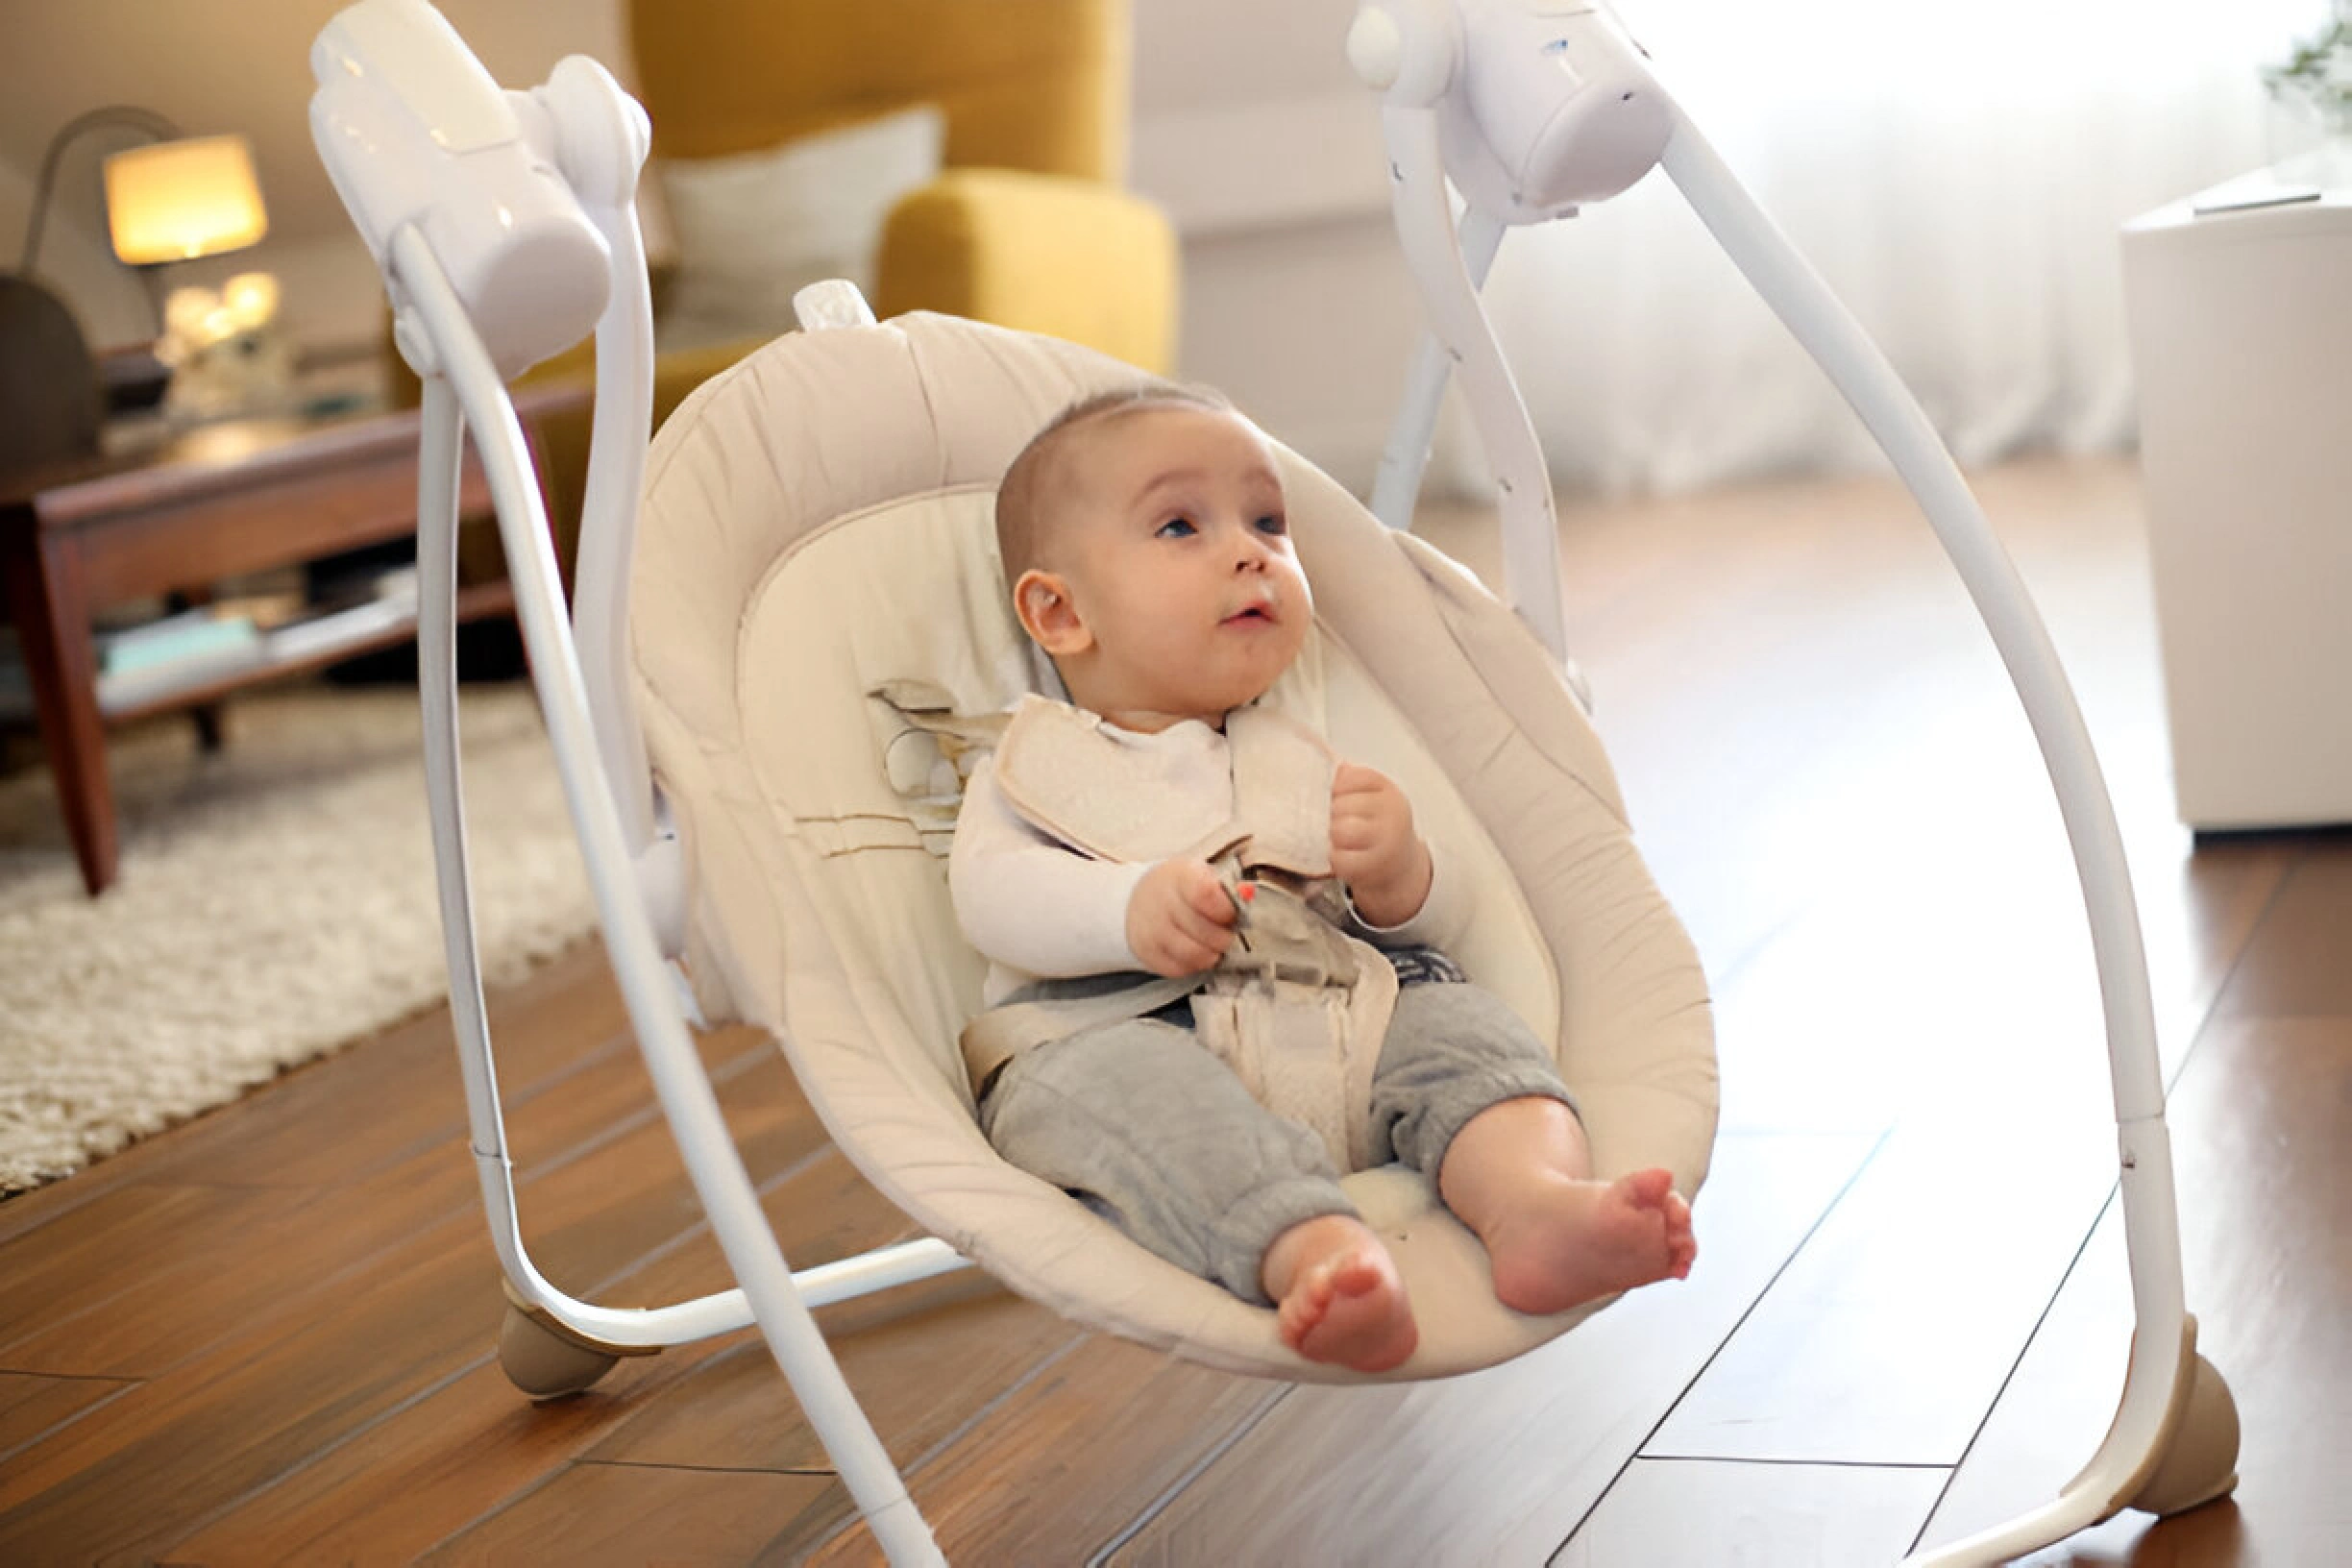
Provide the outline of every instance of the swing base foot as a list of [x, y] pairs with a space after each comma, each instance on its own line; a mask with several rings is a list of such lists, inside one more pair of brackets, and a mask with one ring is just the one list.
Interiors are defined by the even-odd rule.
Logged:
[[548, 1402], [579, 1393], [594, 1385], [623, 1356], [657, 1354], [658, 1347], [636, 1348], [603, 1345], [572, 1330], [542, 1310], [521, 1303], [509, 1285], [506, 1290], [507, 1304], [499, 1338], [499, 1362], [510, 1382], [534, 1402]]
[[2135, 1473], [2117, 1489], [2099, 1518], [2103, 1520], [2128, 1507], [2167, 1517], [2224, 1497], [2236, 1487], [2240, 1426], [2234, 1399], [2219, 1371], [2196, 1350], [2196, 1322], [2193, 1315], [2184, 1318], [2179, 1350], [2180, 1368], [2158, 1438]]
[[2130, 1506], [2164, 1517], [2182, 1512], [2227, 1495], [2237, 1484], [2236, 1461], [2240, 1438], [2239, 1417], [2231, 1392], [2217, 1367], [2194, 1350], [2193, 1341], [2183, 1373], [2184, 1393], [2175, 1397], [2178, 1411], [2153, 1470], [2127, 1501]]

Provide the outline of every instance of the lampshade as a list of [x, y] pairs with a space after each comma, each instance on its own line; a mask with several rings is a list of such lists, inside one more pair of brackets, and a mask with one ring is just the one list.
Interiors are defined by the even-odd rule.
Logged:
[[248, 143], [241, 135], [228, 135], [168, 141], [116, 153], [104, 161], [104, 178], [113, 250], [123, 262], [135, 265], [186, 259], [256, 244], [266, 233], [267, 222]]

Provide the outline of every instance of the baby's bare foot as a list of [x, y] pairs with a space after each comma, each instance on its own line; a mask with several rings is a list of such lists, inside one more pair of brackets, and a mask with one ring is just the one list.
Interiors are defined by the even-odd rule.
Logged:
[[1490, 1256], [1497, 1298], [1516, 1311], [1535, 1314], [1559, 1311], [1607, 1294], [1665, 1279], [1687, 1277], [1697, 1251], [1688, 1202], [1672, 1189], [1671, 1172], [1650, 1168], [1607, 1183], [1562, 1178], [1529, 1184], [1482, 1237]]
[[1306, 1359], [1366, 1372], [1387, 1371], [1405, 1360], [1417, 1345], [1417, 1330], [1402, 1281], [1386, 1249], [1362, 1223], [1342, 1214], [1307, 1221], [1279, 1237], [1268, 1253], [1264, 1282], [1277, 1302], [1282, 1340]]

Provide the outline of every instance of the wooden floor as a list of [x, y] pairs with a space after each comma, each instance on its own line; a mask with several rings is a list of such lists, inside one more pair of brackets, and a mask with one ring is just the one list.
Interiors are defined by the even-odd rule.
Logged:
[[[966, 1274], [822, 1313], [845, 1367], [953, 1560], [976, 1564], [1871, 1564], [1964, 1532], [2054, 1493], [2104, 1432], [2130, 1332], [2095, 993], [2062, 833], [1998, 667], [1899, 491], [1854, 480], [1568, 512], [1571, 625], [1646, 852], [1699, 942], [1718, 998], [1726, 1115], [1692, 1280], [1644, 1292], [1513, 1366], [1415, 1388], [1293, 1388], [1231, 1379], [1083, 1334]], [[760, 1342], [743, 1336], [624, 1363], [588, 1396], [534, 1409], [505, 1384], [492, 1352], [502, 1304], [466, 1145], [445, 1016], [420, 1019], [0, 1210], [0, 1563], [867, 1563], [877, 1556]], [[2173, 821], [2135, 480], [2125, 463], [2029, 464], [1982, 477], [1981, 492], [2072, 661], [2124, 823], [2147, 935], [2168, 1075], [2191, 1300], [2245, 1422], [2237, 1499], [2161, 1525], [2130, 1513], [2034, 1560], [2049, 1564], [2336, 1564], [2352, 1551], [2352, 837], [2319, 832], [2193, 845]], [[726, 1284], [592, 946], [494, 1000], [524, 1220], [541, 1269], [569, 1289], [620, 1305], [669, 1300]], [[737, 1029], [702, 1048], [789, 1258], [805, 1266], [908, 1232], [823, 1138], [770, 1045]], [[1494, 551], [1472, 519], [1433, 527], [1482, 569]]]

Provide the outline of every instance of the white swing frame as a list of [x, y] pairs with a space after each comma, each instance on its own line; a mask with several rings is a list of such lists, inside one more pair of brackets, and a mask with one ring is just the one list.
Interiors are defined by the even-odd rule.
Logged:
[[[429, 794], [455, 1033], [485, 1213], [512, 1300], [566, 1340], [619, 1356], [678, 1345], [757, 1325], [881, 1547], [894, 1565], [945, 1560], [810, 1316], [813, 1309], [970, 1265], [940, 1240], [919, 1239], [795, 1274], [768, 1224], [692, 1044], [674, 958], [683, 945], [682, 872], [631, 709], [624, 630], [651, 399], [651, 312], [633, 197], [647, 139], [643, 111], [592, 61], [569, 60], [534, 93], [503, 93], [525, 144], [562, 177], [607, 251], [612, 287], [597, 320], [598, 385], [576, 600], [569, 620], [528, 452], [501, 370], [415, 210], [393, 223], [360, 197], [368, 164], [336, 148], [338, 75], [367, 76], [371, 52], [402, 55], [373, 90], [471, 94], [470, 113], [497, 87], [425, 0], [359, 0], [320, 36], [313, 117], [322, 153], [384, 270], [402, 347], [424, 380], [419, 504], [420, 670]], [[522, 1234], [481, 988], [466, 853], [454, 661], [455, 511], [461, 437], [470, 429], [488, 475], [530, 668], [595, 894], [604, 943], [661, 1105], [739, 1288], [658, 1308], [623, 1310], [574, 1299], [538, 1273]], [[1830, 377], [1885, 451], [1952, 559], [2010, 674], [2050, 772], [2083, 887], [2105, 1015], [2137, 1333], [2115, 1424], [2086, 1468], [2049, 1503], [1976, 1535], [1904, 1560], [1939, 1566], [1997, 1561], [2048, 1545], [2119, 1510], [2163, 1456], [2201, 1362], [2185, 1305], [2170, 1155], [2145, 963], [2119, 832], [2081, 713], [2040, 616], [1949, 454], [1883, 355], [1737, 182], [1604, 8], [1558, 19], [1665, 100], [1672, 124], [1656, 160], [1756, 289]], [[1498, 481], [1507, 600], [1573, 676], [1562, 618], [1556, 522], [1542, 448], [1477, 296], [1512, 215], [1467, 206], [1458, 230], [1449, 199], [1440, 113], [1463, 76], [1464, 20], [1522, 0], [1365, 0], [1348, 42], [1360, 74], [1380, 90], [1397, 231], [1432, 326], [1413, 362], [1374, 493], [1374, 512], [1391, 528], [1409, 526], [1445, 385], [1458, 363], [1469, 410]], [[872, 324], [854, 287], [835, 282], [803, 293], [800, 314], [812, 331]], [[407, 102], [421, 126], [440, 106]]]

